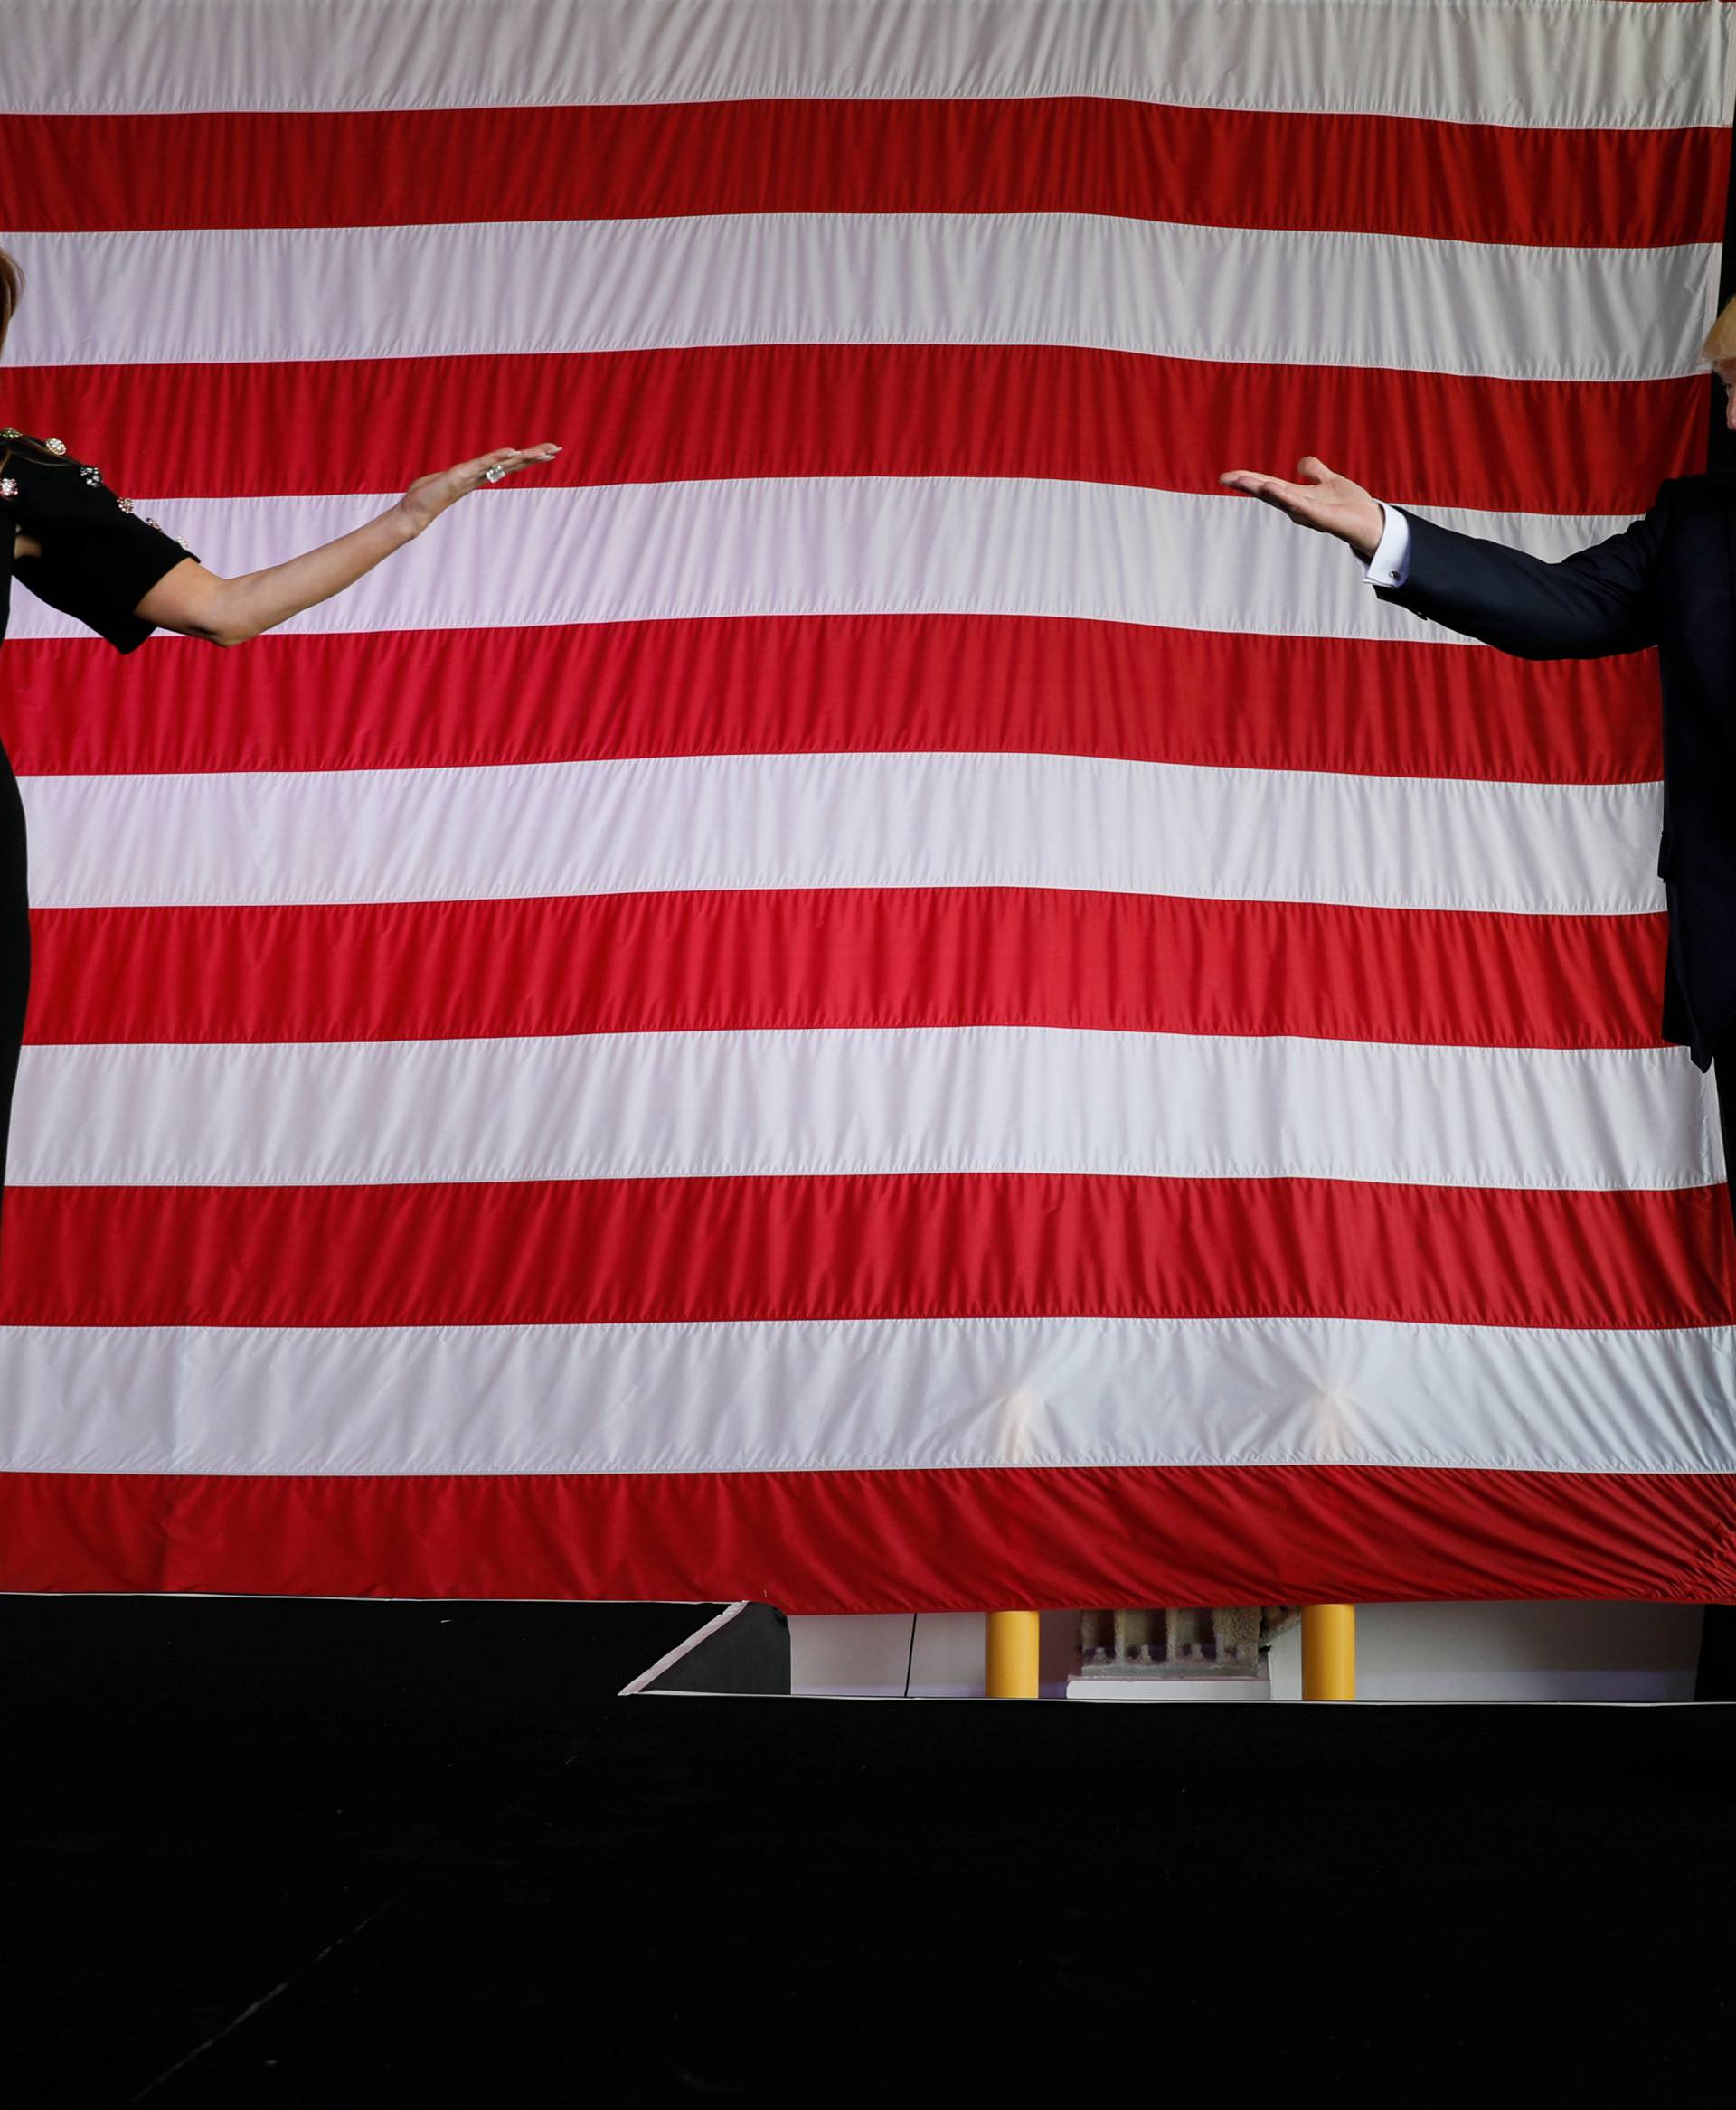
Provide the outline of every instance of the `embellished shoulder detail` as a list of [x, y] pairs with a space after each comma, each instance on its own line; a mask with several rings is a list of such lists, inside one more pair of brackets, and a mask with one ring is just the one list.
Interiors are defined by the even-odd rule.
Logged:
[[52, 457], [62, 457], [67, 456], [66, 443], [57, 438], [39, 438], [33, 436], [22, 433], [17, 428], [8, 425], [0, 428], [0, 439], [7, 442], [21, 441], [28, 447], [42, 449]]
[[137, 512], [133, 503], [107, 486], [98, 466], [80, 460], [59, 437], [40, 438], [0, 426], [0, 497], [5, 497], [7, 514], [40, 545], [35, 556], [14, 558], [13, 578], [40, 599], [95, 631], [121, 651], [131, 651], [151, 633], [153, 625], [137, 612], [146, 592], [175, 565], [196, 555], [184, 541]]
[[[24, 433], [9, 424], [0, 428], [0, 442], [7, 443], [0, 456], [0, 470], [4, 468], [16, 441], [33, 453], [37, 467], [64, 466], [75, 468], [82, 483], [92, 492], [105, 488], [99, 466], [80, 461], [70, 454], [65, 442], [56, 437], [39, 438]], [[184, 540], [166, 530], [152, 516], [135, 516], [192, 554]], [[0, 498], [16, 498], [20, 490], [16, 478], [9, 476], [0, 476]], [[135, 502], [110, 491], [121, 513], [136, 515]]]

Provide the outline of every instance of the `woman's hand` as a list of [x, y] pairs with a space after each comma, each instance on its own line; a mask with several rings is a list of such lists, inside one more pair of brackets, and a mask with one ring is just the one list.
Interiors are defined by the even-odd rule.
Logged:
[[1315, 457], [1305, 457], [1297, 464], [1297, 474], [1307, 480], [1295, 484], [1262, 473], [1239, 470], [1221, 474], [1219, 483], [1241, 490], [1279, 509], [1293, 522], [1332, 535], [1346, 542], [1366, 560], [1373, 555], [1382, 535], [1385, 517], [1381, 504], [1361, 486], [1331, 471]]
[[419, 534], [429, 523], [461, 496], [489, 480], [486, 473], [495, 466], [509, 474], [537, 463], [547, 463], [561, 450], [555, 443], [546, 442], [527, 449], [501, 447], [443, 471], [429, 474], [412, 482], [394, 510], [404, 517], [411, 534]]

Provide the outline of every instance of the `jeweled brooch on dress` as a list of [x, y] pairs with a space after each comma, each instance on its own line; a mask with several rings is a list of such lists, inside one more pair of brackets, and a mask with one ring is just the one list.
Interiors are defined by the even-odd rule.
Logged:
[[66, 450], [65, 442], [54, 438], [48, 438], [43, 443], [47, 450], [58, 456], [65, 454]]
[[117, 496], [117, 502], [120, 510], [129, 514], [134, 512], [134, 502], [127, 498]]
[[11, 499], [17, 495], [18, 486], [15, 479], [9, 477], [0, 478], [0, 498]]
[[23, 437], [18, 429], [9, 426], [0, 428], [0, 439], [10, 439]]
[[80, 470], [80, 477], [93, 489], [101, 484], [100, 470], [93, 465], [81, 465]]

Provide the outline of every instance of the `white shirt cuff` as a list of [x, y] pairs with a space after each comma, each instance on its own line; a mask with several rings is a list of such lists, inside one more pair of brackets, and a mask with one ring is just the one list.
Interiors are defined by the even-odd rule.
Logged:
[[1404, 584], [1408, 576], [1410, 540], [1408, 518], [1403, 513], [1383, 502], [1376, 502], [1382, 504], [1385, 523], [1382, 537], [1365, 568], [1363, 577], [1369, 583], [1385, 587], [1399, 587]]

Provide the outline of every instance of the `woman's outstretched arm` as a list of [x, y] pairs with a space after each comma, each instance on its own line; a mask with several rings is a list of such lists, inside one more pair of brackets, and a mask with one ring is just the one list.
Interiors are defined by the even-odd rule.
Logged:
[[241, 645], [347, 588], [397, 549], [411, 540], [458, 498], [484, 483], [492, 466], [509, 473], [551, 459], [561, 450], [553, 442], [524, 449], [504, 447], [416, 480], [392, 509], [334, 541], [259, 571], [226, 579], [191, 557], [172, 568], [139, 601], [136, 612], [146, 623], [224, 645]]

